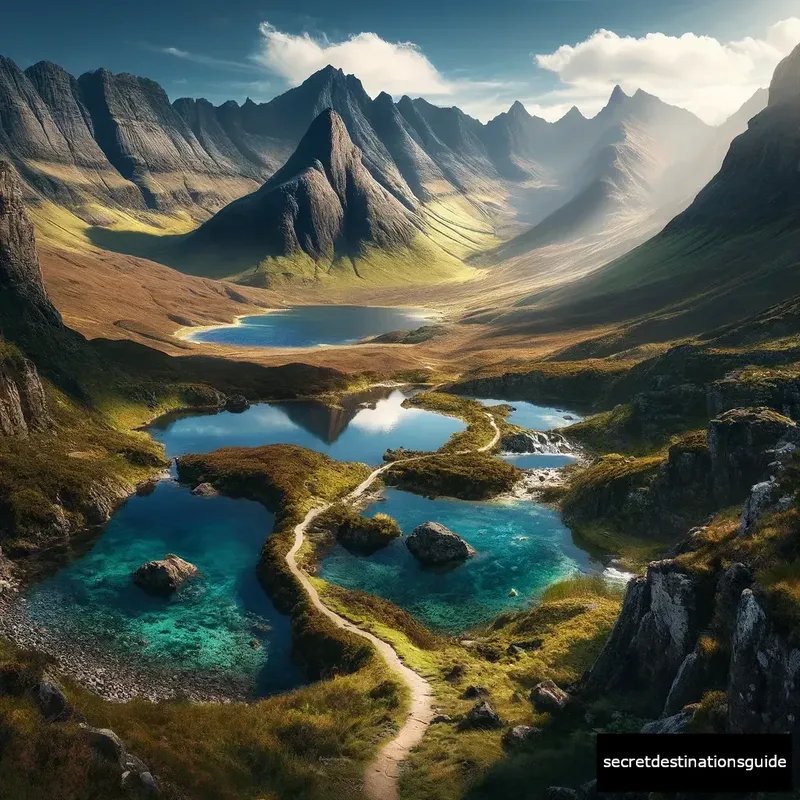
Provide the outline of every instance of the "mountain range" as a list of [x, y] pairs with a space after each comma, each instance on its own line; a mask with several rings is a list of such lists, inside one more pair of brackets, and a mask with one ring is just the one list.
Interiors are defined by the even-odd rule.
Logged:
[[767, 106], [749, 121], [746, 130], [733, 140], [720, 169], [688, 207], [646, 243], [580, 280], [528, 300], [541, 318], [543, 308], [549, 309], [548, 316], [562, 326], [636, 318], [635, 333], [636, 341], [695, 333], [737, 321], [757, 310], [763, 310], [800, 292], [800, 170], [800, 46], [778, 65], [769, 89]]
[[[170, 102], [165, 91], [152, 80], [100, 70], [73, 77], [55, 64], [43, 61], [22, 71], [8, 58], [0, 57], [0, 155], [15, 165], [32, 197], [65, 208], [89, 225], [107, 226], [109, 208], [146, 216], [186, 214], [200, 223], [229, 203], [254, 192], [281, 170], [320, 114], [329, 108], [338, 113], [369, 177], [395, 202], [382, 204], [394, 219], [404, 219], [396, 204], [410, 214], [413, 227], [457, 259], [485, 246], [499, 229], [533, 227], [509, 244], [516, 252], [601, 232], [623, 214], [648, 215], [668, 202], [684, 208], [716, 168], [739, 122], [711, 128], [690, 113], [639, 90], [630, 97], [617, 86], [604, 110], [589, 120], [575, 108], [554, 124], [530, 115], [518, 101], [485, 125], [456, 108], [442, 108], [405, 96], [395, 103], [386, 92], [370, 99], [358, 78], [329, 66], [310, 76], [305, 82], [264, 104], [227, 102], [216, 107], [207, 101], [184, 98]], [[756, 97], [745, 113], [760, 111]], [[301, 249], [309, 256], [319, 243]]]

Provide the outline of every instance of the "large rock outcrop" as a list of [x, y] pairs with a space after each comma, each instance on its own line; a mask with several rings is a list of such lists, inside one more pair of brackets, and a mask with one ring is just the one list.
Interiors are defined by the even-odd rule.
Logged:
[[34, 364], [6, 345], [5, 349], [0, 339], [0, 435], [7, 436], [23, 437], [33, 430], [43, 430], [49, 427], [51, 422], [48, 410], [45, 391]]
[[768, 408], [752, 409], [734, 409], [711, 421], [708, 434], [708, 446], [711, 462], [714, 498], [719, 508], [745, 499], [753, 485], [760, 482], [766, 477], [768, 466], [774, 459], [774, 449], [782, 443], [800, 444], [800, 428], [790, 419]]
[[698, 634], [704, 625], [709, 611], [706, 607], [705, 590], [672, 559], [649, 564], [646, 575], [629, 581], [620, 615], [604, 647], [586, 679], [586, 688], [591, 693], [633, 688], [646, 689], [650, 697], [651, 707], [660, 711], [680, 667], [695, 645]]
[[9, 338], [27, 338], [32, 335], [31, 329], [38, 330], [44, 327], [61, 326], [60, 315], [47, 297], [37, 252], [33, 225], [26, 212], [21, 185], [16, 171], [8, 162], [0, 160], [0, 317], [3, 323], [3, 334]]
[[424, 565], [443, 565], [461, 562], [469, 558], [475, 554], [474, 549], [462, 538], [439, 523], [433, 522], [427, 522], [417, 527], [406, 540], [406, 544], [410, 552]]
[[738, 733], [767, 733], [800, 732], [800, 649], [790, 643], [789, 638], [776, 632], [761, 602], [751, 589], [745, 589], [740, 596], [733, 632], [729, 676], [727, 689], [728, 705], [728, 724], [731, 731]]
[[149, 594], [160, 595], [168, 595], [174, 593], [190, 579], [199, 574], [196, 566], [173, 554], [167, 554], [164, 559], [151, 561], [141, 565], [133, 574], [133, 582]]

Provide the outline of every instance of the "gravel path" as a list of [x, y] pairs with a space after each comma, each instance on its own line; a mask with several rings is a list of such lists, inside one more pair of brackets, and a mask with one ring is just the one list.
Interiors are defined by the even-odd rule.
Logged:
[[[351, 632], [368, 640], [376, 649], [411, 692], [412, 701], [408, 717], [396, 736], [383, 746], [366, 770], [364, 780], [365, 795], [370, 800], [397, 800], [400, 767], [412, 749], [421, 741], [434, 714], [432, 701], [433, 692], [429, 683], [420, 675], [405, 665], [398, 654], [391, 645], [336, 613], [325, 605], [307, 575], [297, 564], [296, 557], [304, 542], [306, 533], [311, 523], [332, 504], [310, 510], [304, 520], [295, 527], [295, 542], [285, 558], [290, 570], [298, 579], [315, 607], [338, 627]], [[393, 462], [375, 470], [345, 498], [344, 502], [353, 502], [363, 495], [380, 475], [399, 462]], [[499, 441], [500, 432], [492, 414], [486, 413], [495, 432], [494, 438], [486, 445], [476, 449], [478, 453], [491, 450]], [[402, 461], [419, 460], [430, 456], [417, 456]], [[471, 451], [460, 451], [457, 455], [465, 454]]]

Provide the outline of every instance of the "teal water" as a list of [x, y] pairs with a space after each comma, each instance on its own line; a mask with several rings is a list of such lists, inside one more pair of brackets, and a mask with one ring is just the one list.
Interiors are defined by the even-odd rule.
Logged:
[[409, 449], [435, 450], [444, 444], [452, 434], [467, 427], [462, 421], [421, 409], [403, 408], [402, 403], [408, 394], [398, 390], [378, 389], [344, 399], [344, 407], [332, 409], [319, 403], [305, 402], [278, 404], [256, 404], [240, 415], [225, 412], [209, 415], [189, 415], [167, 418], [151, 428], [151, 434], [164, 444], [168, 456], [174, 457], [191, 452], [209, 452], [224, 446], [255, 446], [278, 443], [299, 445], [324, 453], [337, 460], [380, 464], [387, 448], [405, 447]]
[[423, 309], [346, 306], [301, 306], [242, 318], [237, 325], [223, 326], [188, 334], [192, 341], [241, 346], [278, 347], [309, 347], [319, 345], [335, 345], [350, 344], [365, 338], [393, 331], [415, 329], [438, 318], [436, 314]]
[[529, 453], [531, 454], [503, 454], [503, 459], [521, 469], [559, 468], [575, 463], [577, 457], [567, 454]]
[[[408, 536], [417, 525], [427, 521], [438, 521], [460, 535], [476, 549], [476, 557], [448, 570], [422, 568], [410, 553], [403, 539], [397, 539], [385, 549], [369, 557], [355, 556], [338, 546], [323, 558], [320, 567], [320, 577], [345, 587], [378, 595], [404, 608], [432, 627], [450, 633], [461, 633], [476, 625], [488, 622], [503, 612], [525, 609], [550, 584], [573, 573], [592, 568], [588, 556], [573, 544], [571, 535], [555, 511], [531, 502], [517, 501], [476, 503], [443, 498], [432, 500], [394, 489], [385, 491], [385, 501], [374, 503], [365, 513], [369, 516], [382, 511], [394, 517]], [[518, 591], [518, 597], [508, 597], [512, 587]]]
[[[302, 676], [289, 659], [290, 637], [288, 619], [277, 612], [257, 580], [255, 568], [263, 542], [272, 529], [275, 517], [259, 504], [244, 500], [196, 497], [172, 481], [162, 481], [151, 496], [131, 498], [110, 521], [90, 551], [45, 581], [32, 586], [25, 595], [29, 616], [44, 627], [62, 632], [75, 642], [163, 671], [212, 674], [241, 688], [245, 693], [260, 696], [299, 685]], [[168, 553], [175, 553], [195, 564], [202, 573], [170, 598], [151, 597], [133, 584], [131, 572], [148, 560], [162, 558]]]
[[481, 398], [474, 398], [486, 406], [505, 404], [513, 406], [514, 410], [508, 418], [510, 423], [527, 429], [541, 431], [551, 430], [568, 426], [582, 420], [583, 416], [576, 412], [558, 408], [538, 405], [524, 401], [516, 401]]

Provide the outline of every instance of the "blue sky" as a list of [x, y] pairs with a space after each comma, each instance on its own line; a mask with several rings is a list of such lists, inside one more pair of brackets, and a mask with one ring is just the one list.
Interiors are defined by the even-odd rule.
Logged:
[[402, 4], [363, 0], [279, 0], [270, 3], [257, 0], [138, 0], [130, 2], [39, 0], [35, 3], [8, 3], [0, 29], [0, 51], [24, 67], [43, 59], [56, 61], [75, 75], [100, 66], [147, 76], [161, 83], [171, 96], [203, 96], [217, 103], [230, 99], [263, 101], [291, 87], [328, 62], [357, 74], [373, 96], [383, 88], [394, 95], [422, 95], [439, 105], [457, 105], [485, 120], [520, 98], [531, 112], [555, 119], [575, 103], [587, 114], [596, 113], [617, 81], [629, 92], [641, 87], [716, 122], [733, 112], [758, 86], [767, 84], [776, 62], [800, 41], [800, 7], [795, 0], [550, 0], [406, 0]]

